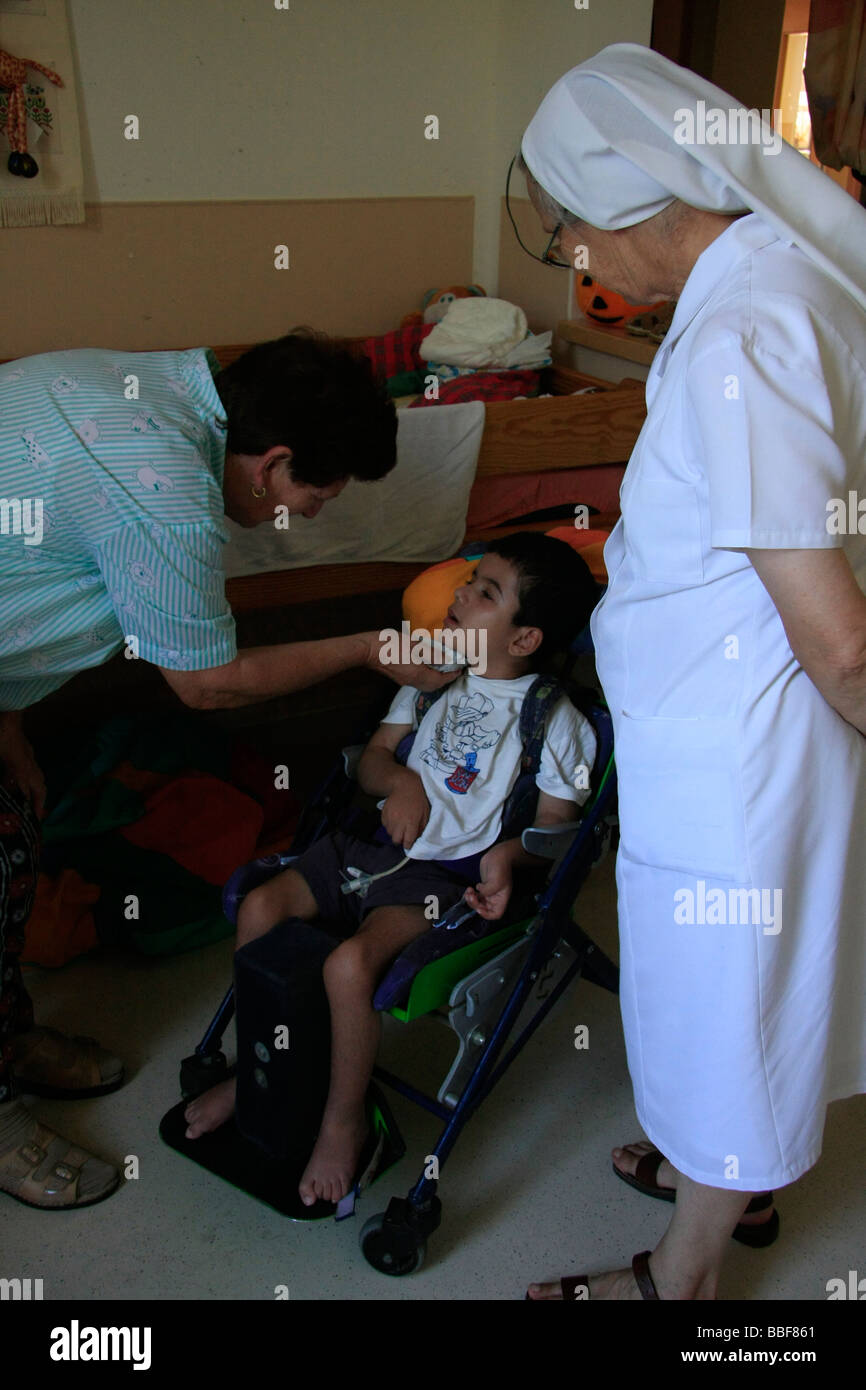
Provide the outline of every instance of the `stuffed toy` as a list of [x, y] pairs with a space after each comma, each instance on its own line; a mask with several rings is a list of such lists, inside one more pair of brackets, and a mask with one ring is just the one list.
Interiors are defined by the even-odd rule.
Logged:
[[401, 327], [417, 324], [434, 324], [440, 322], [454, 300], [486, 295], [485, 289], [477, 284], [470, 284], [431, 289], [425, 292], [422, 303], [422, 311], [415, 311], [405, 316], [401, 322]]
[[[0, 87], [9, 90], [5, 131], [11, 150], [7, 164], [10, 174], [32, 179], [38, 172], [38, 166], [35, 160], [27, 151], [27, 140], [26, 125], [27, 115], [25, 90], [27, 82], [27, 70], [32, 67], [48, 78], [54, 85], [63, 86], [63, 81], [57, 73], [32, 60], [20, 59], [0, 48]], [[47, 116], [50, 124], [50, 114], [43, 104], [43, 116]]]
[[651, 305], [632, 305], [620, 295], [606, 289], [585, 273], [576, 278], [576, 295], [578, 306], [585, 316], [602, 324], [617, 324], [658, 309], [668, 301], [661, 300]]

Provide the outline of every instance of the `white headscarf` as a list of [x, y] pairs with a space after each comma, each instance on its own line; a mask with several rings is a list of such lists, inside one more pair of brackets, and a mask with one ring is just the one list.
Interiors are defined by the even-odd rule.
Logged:
[[866, 311], [866, 210], [806, 158], [763, 125], [761, 137], [739, 143], [679, 143], [675, 135], [687, 133], [685, 112], [694, 113], [696, 133], [701, 127], [699, 103], [726, 112], [742, 108], [728, 93], [649, 48], [626, 43], [612, 45], [564, 75], [550, 90], [526, 130], [522, 144], [523, 157], [537, 183], [564, 207], [594, 227], [608, 231], [631, 226], [655, 215], [676, 198], [691, 206], [724, 214], [754, 211], [785, 240], [792, 242], [841, 285]]

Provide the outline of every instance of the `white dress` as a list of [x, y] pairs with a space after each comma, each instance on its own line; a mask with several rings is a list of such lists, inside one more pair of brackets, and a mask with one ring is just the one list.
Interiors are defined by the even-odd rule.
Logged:
[[866, 535], [828, 531], [828, 509], [866, 495], [866, 318], [849, 296], [753, 213], [730, 225], [697, 260], [647, 382], [648, 416], [622, 482], [622, 517], [604, 551], [611, 583], [592, 623], [599, 675], [612, 711], [620, 786], [621, 842], [617, 865], [621, 958], [621, 1007], [638, 1117], [647, 1135], [681, 1172], [702, 1184], [748, 1191], [779, 1187], [794, 1180], [818, 1160], [827, 1102], [866, 1090], [866, 740], [828, 705], [792, 654], [780, 617], [743, 549], [843, 547], [866, 592]]

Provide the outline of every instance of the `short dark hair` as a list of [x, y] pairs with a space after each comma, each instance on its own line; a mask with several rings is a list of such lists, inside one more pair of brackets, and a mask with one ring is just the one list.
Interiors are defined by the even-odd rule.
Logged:
[[598, 587], [586, 563], [576, 550], [566, 542], [538, 532], [524, 531], [488, 543], [486, 553], [496, 554], [514, 567], [518, 577], [518, 608], [512, 620], [515, 625], [538, 627], [543, 633], [543, 641], [533, 657], [533, 664], [538, 667], [549, 661], [556, 653], [564, 651], [585, 627], [598, 600]]
[[323, 487], [350, 477], [370, 482], [386, 476], [396, 464], [397, 413], [383, 385], [376, 382], [370, 361], [323, 335], [306, 328], [297, 328], [284, 337], [255, 346], [216, 375], [215, 384], [226, 414], [228, 448], [232, 453], [260, 455], [278, 444], [292, 449], [291, 475], [297, 482]]

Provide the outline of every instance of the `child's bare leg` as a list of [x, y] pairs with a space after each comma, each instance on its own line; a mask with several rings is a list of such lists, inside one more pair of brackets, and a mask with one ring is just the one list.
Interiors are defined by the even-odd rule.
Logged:
[[[237, 949], [267, 932], [285, 918], [292, 916], [310, 920], [318, 914], [316, 902], [304, 878], [293, 869], [288, 869], [250, 892], [241, 904], [238, 912]], [[185, 1136], [191, 1140], [217, 1128], [230, 1118], [235, 1108], [236, 1083], [234, 1077], [220, 1083], [190, 1102], [184, 1113], [188, 1123]]]
[[243, 900], [238, 911], [237, 925], [237, 948], [265, 934], [280, 922], [289, 917], [296, 917], [312, 921], [318, 914], [318, 907], [306, 880], [296, 870], [289, 868], [252, 890]]
[[374, 909], [365, 919], [355, 936], [339, 945], [326, 960], [323, 973], [331, 1011], [332, 1033], [331, 1079], [328, 1098], [318, 1139], [298, 1187], [305, 1205], [312, 1205], [316, 1198], [337, 1202], [348, 1192], [367, 1133], [364, 1103], [380, 1039], [381, 1021], [370, 1002], [385, 968], [410, 942], [430, 927], [422, 906], [391, 906]]

